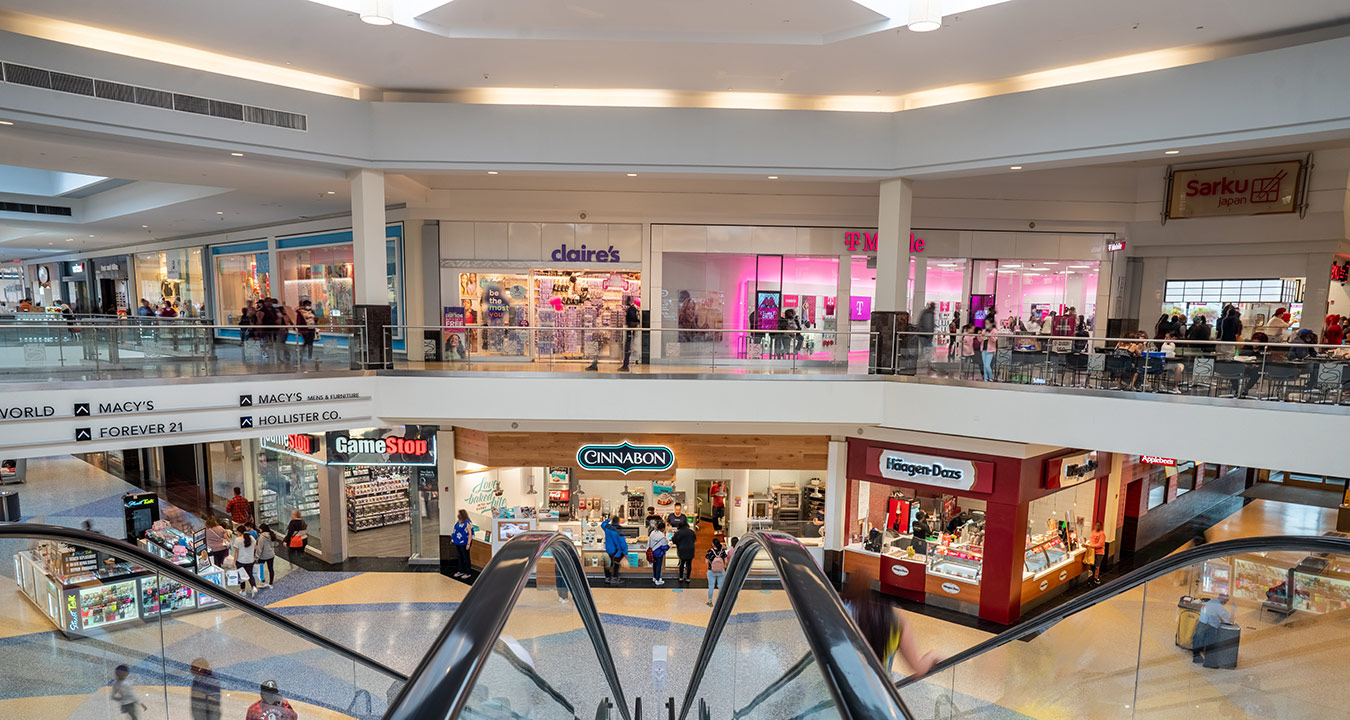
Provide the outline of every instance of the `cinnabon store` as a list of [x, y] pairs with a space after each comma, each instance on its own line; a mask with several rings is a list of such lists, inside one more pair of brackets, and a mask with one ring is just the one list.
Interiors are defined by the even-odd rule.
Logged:
[[858, 572], [870, 578], [882, 592], [1008, 624], [1016, 622], [1025, 610], [1055, 598], [1086, 576], [1083, 555], [1092, 524], [1104, 519], [1111, 461], [1106, 453], [1065, 449], [1032, 457], [1007, 457], [853, 438], [849, 440], [842, 571], [848, 576]]

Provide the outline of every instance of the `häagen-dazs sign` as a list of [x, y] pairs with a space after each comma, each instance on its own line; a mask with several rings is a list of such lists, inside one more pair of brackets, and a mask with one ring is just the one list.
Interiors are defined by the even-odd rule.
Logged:
[[1178, 170], [1173, 173], [1168, 204], [1167, 218], [1174, 219], [1217, 216], [1292, 213], [1297, 209], [1302, 163], [1298, 161], [1230, 166], [1198, 169]]
[[947, 488], [957, 490], [970, 490], [974, 487], [977, 477], [975, 466], [972, 462], [965, 460], [924, 455], [888, 450], [882, 450], [879, 456], [879, 474], [883, 477], [918, 484]]
[[586, 445], [577, 450], [577, 459], [579, 467], [589, 470], [611, 470], [627, 474], [634, 471], [661, 471], [673, 467], [675, 463], [673, 452], [670, 448], [662, 445], [644, 446], [636, 446], [625, 441], [618, 445]]

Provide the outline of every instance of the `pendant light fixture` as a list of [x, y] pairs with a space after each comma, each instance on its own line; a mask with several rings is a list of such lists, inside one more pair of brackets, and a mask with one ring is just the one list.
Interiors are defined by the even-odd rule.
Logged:
[[362, 0], [360, 18], [364, 23], [380, 26], [387, 26], [393, 24], [392, 0]]
[[915, 32], [929, 32], [937, 30], [942, 26], [942, 0], [910, 0], [907, 24], [908, 29]]

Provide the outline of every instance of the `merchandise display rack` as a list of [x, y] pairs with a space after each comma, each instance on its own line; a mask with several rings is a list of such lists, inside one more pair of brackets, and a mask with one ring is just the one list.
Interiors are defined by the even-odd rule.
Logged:
[[347, 501], [347, 520], [349, 529], [356, 531], [367, 530], [410, 522], [409, 501], [409, 470], [405, 465], [383, 468], [352, 467], [344, 469], [345, 490]]

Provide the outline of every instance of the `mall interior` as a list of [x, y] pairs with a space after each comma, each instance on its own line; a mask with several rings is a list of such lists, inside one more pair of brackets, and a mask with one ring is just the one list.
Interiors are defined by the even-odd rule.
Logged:
[[1350, 655], [1350, 6], [1343, 1], [799, 0], [661, 4], [584, 0], [239, 0], [229, 3], [0, 0], [0, 595], [0, 718], [47, 719], [794, 718], [1001, 719], [1350, 718], [1340, 672]]

